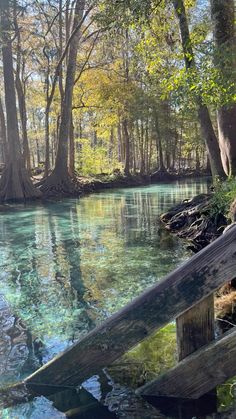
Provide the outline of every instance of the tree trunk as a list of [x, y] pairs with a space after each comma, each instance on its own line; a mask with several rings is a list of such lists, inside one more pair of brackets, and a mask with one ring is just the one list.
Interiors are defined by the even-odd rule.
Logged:
[[44, 124], [45, 122], [45, 164], [44, 177], [47, 178], [49, 174], [50, 166], [50, 128], [49, 121], [50, 111], [51, 101], [49, 93], [49, 72], [50, 74], [49, 60], [48, 62], [45, 79], [46, 95], [45, 119]]
[[[72, 103], [74, 82], [75, 78], [77, 53], [78, 51], [78, 46], [81, 35], [81, 31], [78, 30], [71, 41], [69, 49], [68, 60], [66, 72], [66, 78], [65, 87], [62, 110], [61, 120], [59, 132], [58, 145], [55, 166], [54, 170], [44, 183], [41, 188], [43, 192], [50, 195], [53, 194], [75, 194], [79, 192], [78, 185], [75, 184], [69, 173], [68, 166], [69, 142], [71, 122]], [[72, 32], [76, 29], [83, 16], [85, 4], [85, 0], [76, 0], [73, 27]]]
[[[63, 50], [63, 17], [62, 19], [63, 9], [62, 0], [59, 0], [59, 58], [61, 57]], [[60, 67], [60, 68], [58, 80], [59, 82], [59, 87], [61, 102], [61, 112], [62, 114], [63, 100], [64, 96], [63, 77], [63, 66]]]
[[[21, 36], [20, 31], [18, 26], [17, 15], [17, 4], [16, 0], [14, 2], [14, 22], [15, 30], [17, 41], [17, 56], [16, 63], [17, 61], [16, 70], [16, 78], [15, 80], [18, 99], [19, 110], [20, 116], [22, 136], [23, 144], [23, 155], [24, 163], [30, 173], [31, 170], [31, 166], [30, 151], [28, 139], [27, 128], [27, 113], [25, 95], [25, 90], [23, 86], [23, 82], [20, 76], [21, 70], [22, 53], [21, 46]], [[23, 79], [23, 74], [22, 77]]]
[[[203, 103], [201, 95], [197, 98], [198, 114], [201, 127], [201, 131], [205, 142], [209, 157], [211, 168], [213, 178], [218, 177], [223, 178], [225, 177], [220, 155], [220, 151], [218, 141], [213, 128], [208, 109]], [[184, 0], [173, 0], [173, 3], [179, 22], [181, 37], [182, 46], [184, 54], [185, 60], [185, 65], [187, 70], [192, 69], [196, 69], [195, 61], [189, 30], [187, 18], [184, 4]]]
[[153, 110], [154, 116], [154, 120], [156, 135], [156, 140], [157, 158], [157, 163], [159, 171], [163, 172], [167, 171], [166, 170], [164, 163], [163, 152], [162, 146], [161, 135], [159, 124], [157, 109], [155, 107]]
[[73, 112], [71, 115], [70, 131], [69, 138], [69, 173], [72, 178], [75, 174], [75, 144], [74, 131], [73, 116]]
[[145, 172], [145, 166], [144, 149], [144, 123], [142, 117], [141, 119], [140, 136], [140, 173], [142, 176]]
[[108, 152], [109, 164], [113, 165], [112, 164], [113, 155], [114, 139], [114, 129], [115, 128], [111, 127], [110, 134], [110, 139], [108, 148]]
[[117, 127], [118, 146], [118, 158], [119, 162], [123, 162], [123, 147], [122, 138], [121, 125], [119, 120]]
[[28, 170], [30, 173], [31, 167], [30, 150], [29, 146], [27, 130], [27, 112], [26, 107], [25, 96], [24, 91], [22, 86], [22, 82], [20, 79], [18, 71], [16, 74], [16, 87], [18, 99], [19, 109], [21, 124], [22, 133], [23, 147], [23, 155], [24, 163], [25, 163]]
[[37, 162], [37, 166], [39, 167], [41, 159], [40, 158], [40, 154], [39, 141], [37, 137], [36, 139], [36, 148]]
[[125, 163], [124, 172], [126, 176], [129, 176], [130, 174], [130, 142], [128, 128], [128, 123], [126, 117], [122, 122], [124, 139], [125, 141]]
[[[211, 10], [214, 29], [214, 37], [217, 50], [215, 57], [215, 62], [220, 71], [221, 75], [223, 75], [225, 81], [232, 80], [235, 84], [236, 80], [235, 74], [236, 68], [236, 62], [235, 53], [236, 55], [235, 38], [236, 34], [235, 29], [235, 7], [234, 0], [211, 0]], [[233, 104], [225, 105], [218, 109], [217, 116], [219, 137], [219, 141], [221, 152], [221, 156], [224, 170], [227, 176], [236, 176], [236, 103], [231, 103]]]
[[209, 161], [213, 178], [218, 177], [223, 179], [225, 176], [222, 164], [220, 157], [220, 151], [217, 139], [213, 128], [208, 109], [206, 105], [204, 105], [200, 102], [199, 104], [198, 113], [202, 135], [205, 140], [205, 142], [209, 158]]
[[5, 92], [5, 100], [7, 120], [7, 134], [9, 154], [7, 163], [0, 182], [0, 201], [32, 199], [40, 196], [40, 192], [35, 188], [24, 165], [23, 158], [21, 154], [17, 116], [16, 98], [13, 67], [12, 48], [12, 42], [10, 33], [11, 27], [10, 0], [2, 0], [0, 4], [1, 12], [2, 57], [3, 65], [4, 82]]
[[2, 145], [2, 149], [3, 161], [5, 164], [7, 161], [8, 154], [7, 151], [7, 138], [6, 125], [4, 112], [1, 97], [0, 100], [0, 140]]

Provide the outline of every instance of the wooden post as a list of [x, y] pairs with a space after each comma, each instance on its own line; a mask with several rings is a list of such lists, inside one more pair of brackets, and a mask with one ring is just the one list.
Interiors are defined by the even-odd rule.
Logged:
[[[194, 400], [185, 396], [185, 381], [180, 379], [177, 380], [175, 375], [172, 386], [165, 386], [164, 378], [161, 385], [148, 383], [142, 388], [138, 390], [138, 393], [143, 395], [145, 399], [156, 407], [161, 409], [162, 413], [179, 415], [184, 418], [185, 417], [197, 416], [199, 418], [205, 417], [206, 414], [211, 414], [217, 410], [217, 402], [216, 391], [213, 389], [210, 393], [202, 394], [199, 398]], [[182, 364], [181, 361], [185, 359], [187, 363], [190, 355], [194, 353], [200, 348], [210, 343], [215, 338], [214, 327], [214, 294], [210, 294], [194, 306], [179, 316], [176, 321], [177, 346], [179, 363], [176, 368]], [[193, 382], [196, 378], [195, 374], [191, 375], [191, 368], [190, 366], [188, 381]], [[163, 406], [168, 406], [164, 413]], [[160, 376], [160, 381], [163, 379]], [[173, 386], [175, 390], [173, 393]]]
[[155, 380], [146, 384], [135, 392], [143, 396], [167, 396], [172, 398], [179, 398], [192, 399], [189, 401], [197, 400], [205, 394], [230, 378], [234, 377], [236, 373], [236, 365], [235, 361], [236, 355], [236, 326], [220, 338], [203, 347], [196, 351], [180, 362], [173, 368]]
[[[214, 294], [211, 294], [176, 319], [177, 346], [179, 362], [203, 346], [208, 344], [215, 339], [215, 329], [214, 306]], [[207, 403], [207, 409], [211, 409], [213, 414], [217, 409], [217, 398], [216, 391], [214, 388], [211, 392], [205, 395], [197, 401], [195, 403], [195, 411], [202, 414], [204, 413], [208, 413], [211, 411], [204, 411]], [[208, 397], [208, 403], [207, 400], [207, 395]], [[193, 381], [194, 377], [192, 377]], [[180, 408], [181, 410], [181, 403]]]
[[212, 294], [206, 298], [184, 313], [176, 319], [177, 346], [178, 350], [178, 360], [180, 361], [201, 347], [207, 344], [213, 340], [215, 336], [214, 327], [214, 295]]

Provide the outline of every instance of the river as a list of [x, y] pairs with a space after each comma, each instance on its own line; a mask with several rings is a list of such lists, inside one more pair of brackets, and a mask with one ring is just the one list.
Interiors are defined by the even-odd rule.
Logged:
[[[0, 386], [15, 382], [23, 378], [69, 346], [101, 322], [186, 260], [190, 254], [184, 242], [175, 238], [165, 231], [159, 221], [159, 215], [181, 200], [195, 196], [208, 190], [207, 179], [187, 180], [143, 187], [120, 189], [88, 195], [80, 199], [74, 199], [38, 204], [20, 205], [0, 214], [0, 278], [1, 282], [0, 297], [0, 324], [2, 332], [0, 338]], [[175, 342], [174, 325], [169, 325], [155, 337], [141, 345], [126, 355], [122, 361], [107, 371], [114, 381], [133, 387], [144, 382], [146, 378], [163, 371], [175, 362]], [[57, 418], [62, 417], [45, 398], [39, 398], [23, 406], [2, 410], [1, 417], [26, 419]], [[85, 388], [92, 391], [95, 395], [99, 393], [99, 376], [85, 383]]]

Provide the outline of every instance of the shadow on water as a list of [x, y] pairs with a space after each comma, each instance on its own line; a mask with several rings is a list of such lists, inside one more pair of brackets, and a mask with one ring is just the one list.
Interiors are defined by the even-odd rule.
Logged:
[[[164, 276], [187, 258], [188, 254], [183, 244], [163, 230], [158, 220], [159, 215], [180, 200], [208, 191], [206, 181], [185, 182], [113, 191], [91, 195], [78, 200], [74, 199], [40, 205], [29, 205], [0, 215], [0, 263], [1, 269], [0, 280], [1, 286], [0, 309], [1, 334], [0, 339], [1, 374], [0, 384], [17, 381], [29, 374], [61, 351], [65, 349], [148, 287]], [[91, 415], [92, 409], [104, 408], [105, 398], [113, 407], [118, 402], [119, 417], [122, 417], [127, 401], [138, 409], [136, 399], [131, 397], [131, 390], [164, 371], [175, 364], [175, 348], [174, 325], [169, 325], [153, 337], [144, 342], [108, 369], [110, 379], [105, 383], [105, 378], [93, 387], [94, 378], [85, 383], [83, 397], [73, 389], [70, 401], [72, 410], [87, 397]], [[31, 418], [38, 409], [43, 410], [45, 418], [58, 418], [49, 401], [39, 398], [30, 404], [11, 410], [12, 418], [17, 414], [23, 418]], [[62, 394], [56, 398], [61, 411], [66, 408]], [[98, 387], [103, 395], [101, 399], [94, 397]], [[86, 407], [83, 411], [70, 413], [85, 416]], [[11, 417], [8, 413], [2, 413], [3, 418]], [[135, 416], [134, 411], [129, 413], [130, 418]], [[91, 394], [85, 398], [86, 390]]]
[[146, 401], [150, 403], [154, 406], [166, 417], [181, 419], [203, 418], [216, 412], [217, 412], [217, 398], [215, 392], [201, 397], [200, 399], [196, 400], [182, 399], [170, 397], [154, 397], [150, 396], [145, 398]]

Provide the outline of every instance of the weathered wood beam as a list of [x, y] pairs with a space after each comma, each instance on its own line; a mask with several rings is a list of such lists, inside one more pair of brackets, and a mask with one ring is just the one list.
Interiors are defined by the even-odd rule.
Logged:
[[126, 352], [155, 331], [174, 319], [191, 307], [205, 298], [227, 281], [229, 281], [235, 277], [236, 263], [236, 226], [193, 257], [187, 262], [170, 274], [166, 278], [147, 290], [124, 308], [112, 316], [70, 348], [45, 365], [25, 380], [27, 387], [37, 390], [37, 386], [46, 384], [44, 390], [40, 390], [40, 394], [50, 394], [47, 390], [47, 385], [77, 385], [117, 359]]
[[[214, 294], [211, 294], [181, 315], [176, 320], [177, 347], [178, 353], [178, 360], [181, 361], [200, 348], [208, 344], [215, 339], [215, 327], [214, 304]], [[217, 399], [216, 388], [210, 392], [209, 396], [210, 404], [208, 402], [208, 407], [211, 407], [211, 413], [217, 411]], [[201, 401], [202, 398], [196, 401], [198, 409], [204, 408], [206, 403], [205, 399]], [[184, 411], [183, 416], [184, 418]]]
[[215, 336], [214, 329], [215, 320], [214, 315], [214, 294], [211, 294], [199, 303], [192, 308], [188, 310], [183, 314], [176, 319], [177, 348], [178, 350], [178, 360], [180, 361], [185, 358], [198, 349], [203, 346], [214, 340]]
[[158, 379], [153, 381], [138, 389], [137, 394], [144, 396], [163, 396], [187, 398], [197, 399], [228, 379], [236, 375], [236, 326], [232, 331], [225, 334], [222, 338], [203, 347], [183, 360], [176, 366]]

